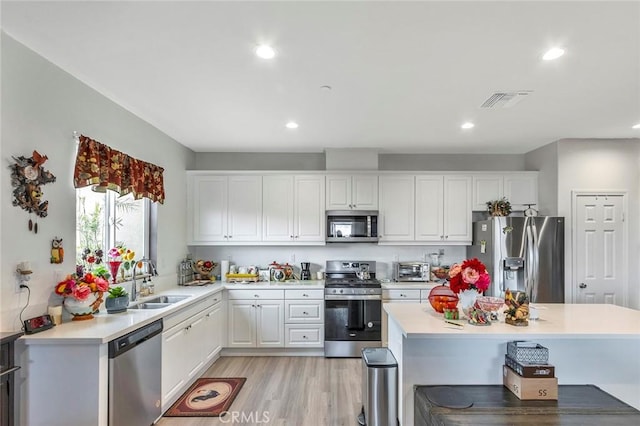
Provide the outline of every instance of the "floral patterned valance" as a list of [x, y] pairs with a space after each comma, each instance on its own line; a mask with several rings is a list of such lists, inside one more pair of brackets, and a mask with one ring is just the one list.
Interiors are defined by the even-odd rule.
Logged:
[[74, 173], [74, 187], [78, 188], [95, 185], [112, 190], [122, 195], [132, 193], [136, 200], [145, 197], [164, 204], [165, 195], [163, 181], [163, 168], [134, 158], [85, 136], [80, 135]]

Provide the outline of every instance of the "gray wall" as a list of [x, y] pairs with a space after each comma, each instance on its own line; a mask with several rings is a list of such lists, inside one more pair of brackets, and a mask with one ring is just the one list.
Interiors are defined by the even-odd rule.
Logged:
[[[372, 166], [370, 170], [405, 171], [512, 171], [537, 170], [525, 167], [525, 155], [427, 154], [382, 154], [378, 155], [378, 167]], [[335, 169], [331, 164], [337, 163], [335, 156], [339, 154], [339, 150], [333, 150], [327, 154], [326, 160], [324, 153], [234, 153], [227, 152], [222, 153], [198, 153], [195, 160], [194, 170], [326, 170]], [[351, 170], [361, 170], [363, 167], [350, 167]], [[331, 163], [327, 168], [327, 161]], [[371, 154], [368, 150], [362, 151]]]
[[539, 200], [538, 209], [540, 215], [549, 216], [553, 216], [558, 215], [558, 143], [554, 142], [525, 154], [525, 162], [527, 170], [539, 170], [538, 181], [538, 190]]
[[[30, 281], [31, 297], [23, 318], [46, 313], [49, 300], [57, 280], [75, 270], [75, 192], [72, 182], [76, 145], [72, 131], [77, 131], [135, 157], [165, 167], [164, 177], [166, 196], [165, 205], [158, 205], [158, 265], [161, 276], [157, 283], [160, 287], [165, 282], [175, 284], [175, 267], [186, 252], [186, 218], [184, 212], [186, 201], [186, 170], [194, 166], [194, 153], [8, 36], [2, 32], [1, 37], [2, 108], [1, 151], [1, 192], [0, 295], [0, 325], [3, 330], [16, 330], [20, 328], [18, 313], [27, 301], [25, 292], [17, 294], [15, 268], [20, 261], [30, 261], [34, 272]], [[44, 198], [49, 201], [48, 217], [39, 219], [39, 233], [35, 234], [27, 229], [29, 214], [11, 204], [12, 193], [9, 166], [12, 156], [30, 156], [34, 149], [50, 158], [43, 166], [57, 176], [57, 181], [43, 186]], [[63, 238], [65, 253], [64, 264], [53, 265], [49, 263], [51, 239], [55, 236]]]

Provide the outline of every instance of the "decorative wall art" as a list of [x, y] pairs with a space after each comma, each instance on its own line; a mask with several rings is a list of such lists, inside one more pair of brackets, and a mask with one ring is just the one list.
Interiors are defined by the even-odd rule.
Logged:
[[[48, 202], [42, 199], [43, 193], [41, 187], [42, 185], [56, 181], [56, 177], [50, 172], [41, 167], [48, 158], [46, 155], [42, 155], [34, 150], [31, 157], [20, 156], [11, 158], [16, 162], [10, 166], [11, 170], [11, 181], [13, 189], [13, 198], [12, 205], [20, 207], [30, 213], [43, 218], [47, 216]], [[28, 224], [29, 230], [38, 233], [38, 224], [30, 218]]]
[[64, 249], [62, 245], [63, 238], [54, 237], [52, 241], [51, 256], [50, 263], [57, 264], [63, 263], [64, 257]]

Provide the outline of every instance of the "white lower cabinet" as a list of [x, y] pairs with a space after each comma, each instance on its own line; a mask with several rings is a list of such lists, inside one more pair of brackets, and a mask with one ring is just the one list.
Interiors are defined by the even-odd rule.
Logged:
[[278, 347], [284, 347], [284, 299], [284, 290], [228, 290], [228, 347], [233, 348]]
[[218, 294], [196, 304], [185, 308], [171, 315], [164, 319], [164, 330], [162, 336], [162, 406], [164, 412], [184, 391], [186, 386], [198, 375], [205, 364], [218, 354], [222, 346], [222, 335], [224, 323], [222, 296]]
[[285, 290], [285, 347], [296, 348], [320, 348], [324, 346], [324, 291], [320, 289], [303, 290], [297, 289]]
[[412, 288], [396, 288], [392, 289], [382, 289], [382, 307], [381, 324], [382, 330], [381, 337], [383, 346], [387, 348], [388, 342], [388, 316], [383, 306], [388, 303], [421, 303], [421, 297], [424, 297], [424, 291], [428, 295], [429, 290], [423, 290]]

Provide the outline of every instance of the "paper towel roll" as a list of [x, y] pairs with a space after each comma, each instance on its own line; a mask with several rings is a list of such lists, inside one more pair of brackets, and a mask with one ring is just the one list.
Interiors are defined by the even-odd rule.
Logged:
[[223, 260], [220, 263], [221, 282], [226, 282], [226, 275], [229, 271], [229, 261], [227, 260]]

